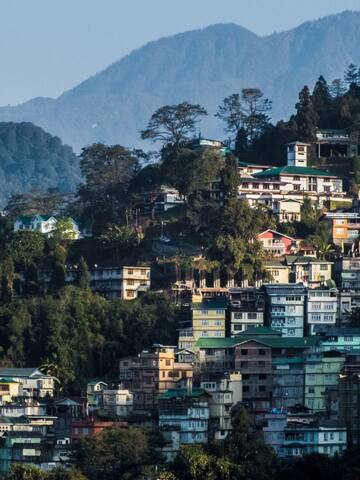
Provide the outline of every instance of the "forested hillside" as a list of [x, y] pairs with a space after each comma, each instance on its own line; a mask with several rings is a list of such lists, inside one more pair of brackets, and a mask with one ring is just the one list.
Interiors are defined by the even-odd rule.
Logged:
[[10, 123], [1, 122], [0, 127], [0, 204], [3, 208], [11, 194], [27, 192], [33, 189], [47, 190], [54, 187], [64, 192], [75, 190], [80, 180], [79, 163], [77, 157], [69, 146], [63, 145], [60, 139], [49, 134], [40, 128], [30, 123]]

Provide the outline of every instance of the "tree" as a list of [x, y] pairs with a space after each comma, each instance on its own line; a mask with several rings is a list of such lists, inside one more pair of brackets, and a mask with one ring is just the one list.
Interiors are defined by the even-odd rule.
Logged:
[[312, 96], [312, 104], [315, 111], [318, 117], [318, 123], [321, 128], [329, 128], [333, 126], [336, 119], [334, 118], [333, 101], [326, 81], [322, 75], [321, 75], [315, 85]]
[[76, 467], [78, 468], [91, 480], [110, 478], [122, 480], [137, 480], [152, 471], [160, 458], [156, 452], [157, 442], [144, 430], [137, 428], [125, 428], [114, 427], [105, 429], [96, 436], [82, 439], [73, 447], [72, 458]]
[[95, 233], [100, 232], [106, 223], [117, 222], [127, 222], [129, 214], [128, 210], [131, 203], [131, 197], [129, 189], [132, 180], [139, 170], [139, 157], [138, 152], [131, 151], [120, 145], [108, 146], [99, 143], [83, 149], [80, 156], [81, 160], [81, 171], [86, 182], [79, 189], [78, 194], [83, 206], [83, 217], [89, 221], [91, 219], [94, 224]]
[[124, 225], [123, 226], [114, 224], [110, 224], [102, 234], [99, 239], [103, 247], [108, 250], [112, 252], [112, 256], [115, 261], [119, 261], [122, 255], [137, 247], [139, 244], [139, 239], [136, 230], [132, 227]]
[[18, 193], [11, 196], [5, 209], [8, 214], [13, 217], [16, 216], [32, 216], [38, 214], [42, 214], [44, 215], [57, 213], [66, 207], [66, 206], [71, 200], [73, 195], [71, 194], [61, 192], [55, 188], [51, 188], [46, 191], [40, 190], [33, 190], [27, 193]]
[[242, 90], [242, 100], [244, 104], [245, 120], [245, 126], [247, 133], [249, 142], [252, 143], [256, 137], [257, 137], [261, 134], [268, 123], [269, 119], [267, 112], [271, 110], [272, 106], [272, 102], [267, 98], [263, 98], [264, 94], [259, 88], [246, 88]]
[[238, 147], [240, 146], [240, 132], [246, 132], [246, 141], [251, 144], [257, 136], [261, 134], [270, 120], [266, 113], [272, 109], [272, 103], [269, 99], [265, 98], [263, 92], [257, 88], [246, 88], [242, 90], [241, 95], [237, 93], [231, 95], [225, 98], [220, 106], [215, 116], [223, 120], [226, 124], [225, 131], [232, 134], [234, 140], [237, 139]]
[[315, 137], [316, 130], [318, 122], [318, 116], [313, 106], [311, 97], [309, 89], [306, 85], [300, 92], [299, 95], [299, 100], [296, 106], [296, 115], [293, 117], [297, 125], [299, 140], [306, 141], [312, 141]]
[[44, 237], [40, 232], [34, 231], [17, 231], [11, 235], [6, 246], [6, 254], [12, 257], [14, 262], [17, 267], [26, 267], [31, 263], [38, 261], [42, 256], [44, 252], [45, 241]]
[[91, 277], [88, 266], [84, 258], [85, 257], [81, 257], [79, 262], [78, 269], [78, 273], [77, 282], [79, 286], [82, 290], [86, 290], [90, 289], [91, 281]]
[[152, 115], [146, 129], [141, 132], [141, 139], [149, 139], [155, 142], [160, 142], [163, 146], [170, 145], [175, 148], [179, 147], [187, 141], [190, 135], [194, 133], [196, 125], [200, 118], [207, 115], [207, 111], [198, 104], [191, 104], [186, 101], [176, 105], [167, 105], [160, 108]]
[[75, 240], [77, 235], [74, 229], [74, 225], [72, 219], [68, 217], [62, 217], [58, 218], [54, 229], [51, 234], [51, 237], [55, 243], [63, 243], [71, 240]]
[[357, 66], [352, 63], [347, 67], [347, 68], [344, 74], [344, 82], [349, 86], [354, 85], [358, 85], [360, 81], [360, 79], [359, 70]]
[[342, 79], [334, 79], [330, 85], [329, 90], [333, 98], [337, 99], [341, 97], [345, 94], [346, 90], [346, 88]]
[[218, 112], [214, 115], [219, 118], [225, 122], [225, 131], [230, 134], [235, 138], [240, 130], [240, 129], [244, 128], [245, 122], [245, 113], [244, 113], [240, 95], [239, 93], [235, 93], [225, 98], [222, 103], [218, 108]]

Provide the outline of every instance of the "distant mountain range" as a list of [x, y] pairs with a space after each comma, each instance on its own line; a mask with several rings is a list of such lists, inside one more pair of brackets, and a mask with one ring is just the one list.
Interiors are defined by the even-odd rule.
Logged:
[[150, 116], [158, 107], [187, 100], [201, 104], [208, 109], [210, 115], [200, 127], [204, 136], [223, 136], [222, 125], [213, 117], [218, 105], [224, 97], [245, 87], [260, 87], [273, 102], [273, 119], [288, 117], [292, 111], [299, 91], [305, 83], [311, 87], [321, 73], [330, 81], [343, 75], [345, 68], [351, 63], [360, 64], [360, 12], [346, 12], [305, 23], [292, 30], [261, 37], [240, 26], [232, 24], [219, 24], [200, 30], [187, 32], [152, 42], [126, 56], [106, 69], [55, 99], [47, 98], [36, 98], [18, 106], [0, 108], [0, 121], [30, 121], [58, 136], [78, 150], [83, 146], [96, 141], [101, 141], [109, 144], [118, 143], [128, 146], [142, 146], [138, 132], [145, 127]]

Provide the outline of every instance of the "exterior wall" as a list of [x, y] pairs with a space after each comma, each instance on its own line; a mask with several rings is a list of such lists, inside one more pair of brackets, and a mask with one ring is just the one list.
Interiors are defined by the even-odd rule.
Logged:
[[305, 290], [302, 286], [289, 284], [287, 285], [272, 286], [268, 285], [265, 286], [266, 300], [266, 322], [271, 328], [282, 332], [283, 337], [304, 337], [305, 294]]
[[204, 444], [208, 442], [209, 412], [209, 407], [207, 401], [186, 399], [176, 399], [161, 401], [159, 405], [159, 430], [164, 429], [169, 430], [174, 429], [180, 431], [180, 444]]
[[192, 365], [187, 363], [179, 363], [175, 361], [175, 356], [174, 349], [165, 347], [154, 351], [144, 351], [137, 357], [132, 357], [120, 360], [120, 380], [125, 389], [130, 390], [134, 396], [134, 409], [140, 410], [145, 409], [154, 409], [158, 402], [158, 398], [159, 394], [171, 388], [174, 388], [179, 380], [188, 378], [192, 379]]
[[346, 449], [347, 445], [347, 437], [345, 428], [303, 427], [296, 427], [288, 426], [285, 430], [284, 452], [283, 456], [290, 457], [296, 457], [306, 455], [304, 454], [317, 453], [332, 456], [343, 453]]
[[284, 284], [289, 283], [289, 277], [290, 269], [288, 266], [282, 265], [270, 265], [272, 264], [266, 265], [265, 263], [264, 268], [264, 270], [267, 274], [268, 280], [267, 278], [266, 283], [273, 284]]
[[327, 289], [309, 289], [307, 297], [307, 312], [306, 316], [307, 330], [308, 334], [315, 334], [314, 329], [316, 325], [322, 325], [335, 326], [338, 306], [338, 292], [335, 288], [331, 290]]
[[338, 378], [345, 360], [345, 357], [337, 356], [331, 357], [320, 354], [311, 354], [306, 358], [305, 367], [305, 406], [313, 412], [327, 411], [326, 394], [326, 390], [337, 387], [338, 383]]
[[360, 445], [360, 382], [359, 373], [351, 374], [341, 373], [339, 380], [339, 419], [341, 423], [345, 425], [347, 429], [349, 442], [351, 445], [358, 446]]
[[325, 214], [325, 219], [329, 221], [332, 239], [332, 242], [336, 245], [340, 246], [343, 244], [351, 244], [357, 241], [360, 233], [360, 217], [359, 213], [355, 212], [329, 212]]
[[335, 279], [339, 288], [343, 290], [353, 290], [355, 291], [360, 290], [360, 257], [343, 257], [335, 261], [334, 269], [335, 275]]
[[272, 381], [271, 348], [253, 340], [249, 340], [235, 347], [234, 351], [235, 361], [235, 370], [241, 372], [243, 385], [243, 401], [248, 402], [251, 408], [269, 408], [270, 404]]
[[317, 261], [313, 259], [305, 263], [301, 261], [297, 260], [291, 265], [292, 275], [292, 281], [295, 283], [302, 283], [306, 286], [309, 286], [310, 288], [314, 288], [325, 284], [327, 280], [332, 280], [332, 268], [331, 270], [332, 263], [324, 261]]
[[280, 409], [293, 407], [297, 405], [304, 405], [304, 360], [301, 358], [281, 358], [273, 360], [273, 373], [272, 396], [272, 406], [275, 408]]
[[238, 309], [238, 310], [233, 309], [230, 313], [231, 331], [231, 335], [234, 336], [239, 334], [247, 330], [248, 328], [262, 326], [264, 323], [264, 311], [251, 311], [253, 310], [246, 311]]
[[267, 253], [277, 256], [289, 255], [296, 247], [295, 240], [280, 233], [272, 230], [268, 230], [263, 232], [257, 236], [257, 240], [261, 242], [263, 246], [263, 250]]

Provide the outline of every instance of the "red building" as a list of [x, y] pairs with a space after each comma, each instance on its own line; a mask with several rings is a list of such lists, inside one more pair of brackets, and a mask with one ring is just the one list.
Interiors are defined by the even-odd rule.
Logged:
[[71, 429], [70, 434], [72, 442], [78, 440], [83, 437], [92, 437], [107, 428], [111, 428], [113, 426], [127, 428], [128, 425], [127, 422], [117, 422], [98, 420], [89, 418], [87, 419], [82, 419], [78, 420], [74, 419], [71, 423]]
[[264, 251], [274, 256], [281, 256], [288, 255], [296, 253], [301, 240], [293, 238], [281, 233], [271, 229], [267, 229], [267, 230], [257, 235], [257, 239], [263, 244]]

